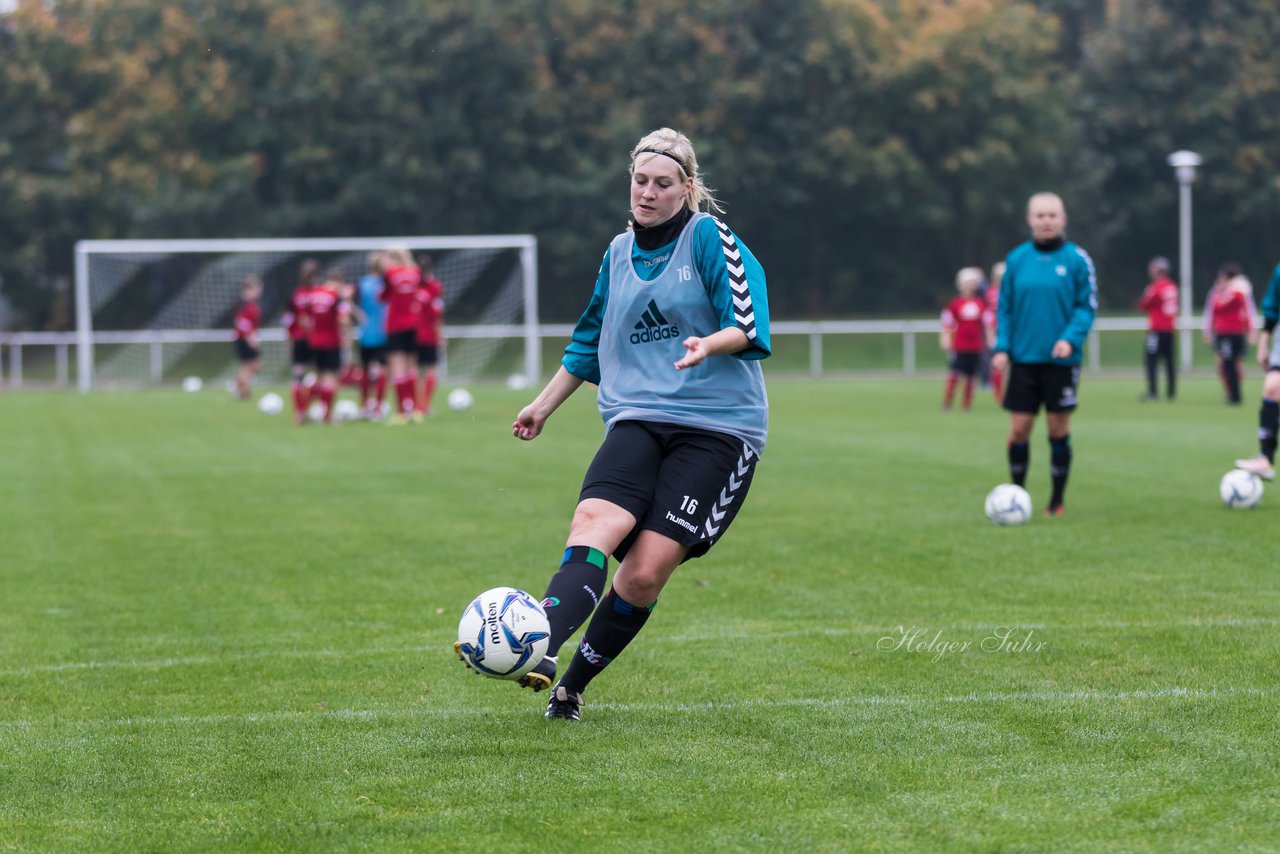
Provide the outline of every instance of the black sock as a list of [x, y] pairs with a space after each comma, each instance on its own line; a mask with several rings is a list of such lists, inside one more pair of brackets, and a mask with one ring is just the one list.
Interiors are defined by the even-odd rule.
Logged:
[[607, 575], [607, 558], [601, 551], [585, 546], [570, 546], [566, 550], [560, 567], [549, 582], [542, 604], [547, 614], [550, 627], [550, 635], [547, 655], [554, 657], [562, 645], [587, 619], [596, 607], [603, 592]]
[[1016, 443], [1010, 442], [1007, 450], [1011, 481], [1018, 486], [1024, 486], [1029, 463], [1029, 443]]
[[1058, 439], [1050, 438], [1051, 452], [1052, 496], [1050, 503], [1051, 509], [1063, 505], [1063, 498], [1072, 460], [1072, 452], [1069, 434]]
[[1148, 383], [1148, 396], [1154, 398], [1158, 396], [1157, 377], [1157, 354], [1148, 349], [1145, 360], [1145, 366]]
[[1260, 411], [1260, 424], [1259, 435], [1261, 454], [1274, 464], [1277, 447], [1277, 434], [1280, 429], [1280, 402], [1263, 399]]
[[1224, 360], [1223, 367], [1223, 375], [1226, 381], [1228, 402], [1234, 404], [1241, 402], [1241, 394], [1238, 362], [1235, 358], [1230, 360]]
[[583, 691], [592, 679], [619, 655], [643, 627], [655, 605], [644, 607], [631, 605], [622, 599], [611, 589], [597, 609], [568, 668], [560, 681], [569, 691], [579, 693]]

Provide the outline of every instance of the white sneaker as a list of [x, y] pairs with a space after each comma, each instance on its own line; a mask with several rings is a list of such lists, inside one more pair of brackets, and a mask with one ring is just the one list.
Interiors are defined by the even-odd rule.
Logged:
[[1235, 468], [1243, 470], [1252, 473], [1264, 480], [1270, 481], [1274, 481], [1276, 476], [1273, 464], [1263, 456], [1246, 459], [1239, 459], [1235, 461]]

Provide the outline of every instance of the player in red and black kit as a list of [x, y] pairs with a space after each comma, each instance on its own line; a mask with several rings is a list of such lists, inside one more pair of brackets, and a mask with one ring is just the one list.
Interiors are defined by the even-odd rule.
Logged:
[[323, 422], [331, 424], [334, 399], [338, 385], [338, 378], [341, 367], [341, 351], [344, 325], [349, 323], [351, 305], [342, 292], [344, 281], [341, 270], [330, 270], [323, 282], [309, 291], [307, 302], [310, 325], [308, 341], [317, 371], [316, 391], [324, 408]]
[[308, 332], [307, 296], [319, 281], [320, 263], [313, 259], [307, 259], [302, 263], [299, 273], [299, 282], [292, 295], [282, 319], [290, 342], [291, 354], [292, 393], [295, 410], [295, 421], [299, 424], [305, 423], [310, 399], [310, 390], [306, 383], [306, 376], [312, 360], [307, 340]]
[[389, 368], [397, 396], [397, 412], [387, 422], [392, 425], [403, 424], [410, 420], [420, 420], [421, 416], [415, 411], [415, 390], [417, 383], [417, 334], [421, 306], [419, 292], [422, 285], [421, 273], [408, 251], [403, 249], [392, 249], [384, 253], [380, 262], [383, 285], [381, 299], [387, 306], [386, 325]]
[[[1002, 260], [992, 266], [990, 278], [985, 294], [989, 320], [987, 326], [986, 333], [989, 341], [994, 341], [996, 324], [996, 313], [998, 308], [1000, 287], [1007, 264]], [[990, 345], [988, 351], [988, 362], [989, 380], [996, 402], [1002, 405], [1004, 394], [1004, 372], [990, 365]]]
[[258, 303], [262, 290], [262, 283], [258, 277], [250, 275], [243, 280], [241, 288], [241, 304], [234, 318], [234, 345], [236, 354], [240, 364], [235, 383], [237, 394], [240, 399], [248, 399], [251, 394], [251, 383], [261, 366], [258, 330], [261, 322], [261, 313]]
[[1179, 299], [1179, 288], [1169, 277], [1170, 268], [1169, 261], [1162, 257], [1155, 257], [1148, 264], [1148, 283], [1138, 302], [1138, 308], [1147, 313], [1148, 325], [1145, 352], [1145, 366], [1148, 388], [1144, 399], [1150, 401], [1158, 400], [1157, 368], [1160, 361], [1165, 363], [1167, 382], [1167, 399], [1174, 400], [1176, 393], [1176, 373], [1174, 347], [1174, 335]]
[[432, 399], [437, 383], [437, 366], [443, 341], [442, 336], [444, 303], [442, 282], [433, 274], [433, 263], [430, 255], [418, 255], [418, 262], [422, 275], [422, 286], [419, 291], [420, 313], [417, 335], [417, 364], [422, 373], [421, 381], [416, 390], [415, 411], [425, 416], [429, 413]]
[[965, 412], [971, 408], [975, 379], [978, 373], [981, 357], [989, 342], [988, 331], [991, 326], [991, 317], [984, 300], [976, 295], [983, 280], [983, 273], [979, 268], [969, 267], [958, 271], [956, 285], [959, 295], [950, 301], [942, 314], [942, 327], [940, 335], [940, 346], [948, 354], [949, 368], [944, 391], [943, 410], [952, 409], [955, 391], [960, 378], [964, 376], [964, 387], [961, 406]]
[[1243, 359], [1247, 353], [1247, 341], [1253, 334], [1253, 305], [1251, 284], [1242, 274], [1240, 266], [1234, 263], [1227, 263], [1220, 267], [1215, 283], [1209, 294], [1206, 313], [1206, 341], [1212, 332], [1219, 372], [1226, 394], [1226, 402], [1230, 405], [1241, 405], [1241, 382], [1243, 378]]

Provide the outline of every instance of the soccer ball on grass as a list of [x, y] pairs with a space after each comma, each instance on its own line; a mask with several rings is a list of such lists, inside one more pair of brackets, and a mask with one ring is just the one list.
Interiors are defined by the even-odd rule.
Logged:
[[273, 392], [268, 392], [259, 399], [258, 406], [259, 410], [264, 414], [271, 415], [279, 414], [284, 409], [284, 402], [280, 395]]
[[997, 525], [1010, 526], [1022, 525], [1030, 519], [1033, 508], [1031, 498], [1025, 489], [1015, 484], [1002, 484], [992, 489], [985, 499], [984, 510], [988, 519]]
[[470, 408], [473, 403], [472, 395], [465, 389], [459, 388], [451, 391], [448, 396], [447, 401], [450, 408], [456, 411], [462, 411]]
[[537, 600], [524, 591], [509, 587], [497, 587], [481, 593], [466, 608], [459, 623], [457, 651], [465, 663], [478, 673], [495, 678], [518, 679], [539, 663], [546, 654], [549, 641], [549, 624], [544, 610]]
[[1250, 472], [1239, 469], [1234, 469], [1221, 477], [1219, 488], [1222, 501], [1230, 509], [1248, 509], [1257, 505], [1263, 494], [1263, 486], [1261, 478]]
[[341, 399], [336, 402], [333, 407], [333, 416], [335, 420], [343, 422], [352, 421], [358, 419], [360, 415], [360, 409], [358, 404], [354, 400], [348, 399]]

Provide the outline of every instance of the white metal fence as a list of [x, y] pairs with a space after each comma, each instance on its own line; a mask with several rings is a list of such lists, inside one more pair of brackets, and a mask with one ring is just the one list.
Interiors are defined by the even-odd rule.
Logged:
[[[941, 369], [922, 364], [922, 346], [936, 352], [937, 320], [850, 320], [846, 321], [779, 321], [770, 326], [776, 352], [779, 340], [791, 335], [807, 338], [807, 368], [795, 367], [793, 372], [819, 377], [833, 373], [848, 374], [866, 370], [855, 363], [835, 366], [825, 352], [828, 340], [836, 336], [894, 335], [901, 338], [901, 360], [896, 372], [908, 377]], [[77, 344], [77, 332], [0, 332], [0, 385], [6, 388], [43, 387], [68, 388], [76, 384], [73, 374]], [[231, 330], [213, 329], [208, 330], [148, 330], [93, 333], [94, 345], [144, 345], [148, 347], [151, 385], [166, 382], [165, 346], [231, 342]], [[1114, 368], [1135, 370], [1140, 366], [1139, 353], [1128, 347], [1123, 358], [1116, 356], [1111, 364], [1104, 364], [1102, 340], [1113, 333], [1142, 333], [1147, 327], [1143, 317], [1098, 318], [1086, 346], [1085, 363], [1087, 372], [1096, 373]], [[447, 338], [525, 339], [529, 329], [522, 324], [446, 327]], [[537, 326], [538, 339], [566, 339], [572, 334], [572, 324], [542, 324]], [[1181, 325], [1184, 368], [1190, 364], [1188, 351], [1193, 331], [1201, 328], [1198, 317]], [[286, 337], [281, 329], [265, 328], [260, 333], [261, 341], [283, 343]], [[26, 369], [26, 353], [40, 348], [39, 370], [33, 374]], [[884, 366], [876, 366], [873, 372], [884, 373]]]

